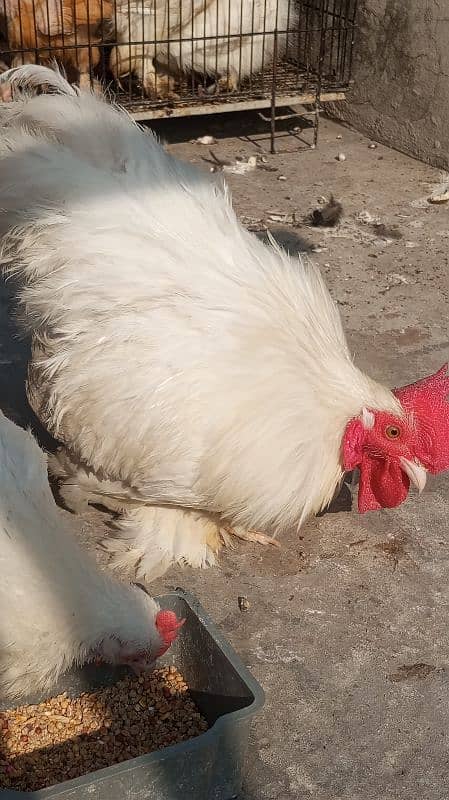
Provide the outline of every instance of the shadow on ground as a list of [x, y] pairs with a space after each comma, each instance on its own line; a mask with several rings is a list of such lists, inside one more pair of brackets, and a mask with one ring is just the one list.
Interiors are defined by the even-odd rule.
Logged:
[[[206, 135], [212, 136], [218, 140], [234, 138], [244, 141], [250, 142], [263, 149], [267, 149], [270, 134], [269, 109], [265, 109], [261, 112], [245, 111], [205, 116], [198, 116], [158, 120], [154, 120], [148, 123], [148, 127], [152, 128], [162, 140], [170, 144], [184, 143]], [[309, 119], [296, 116], [291, 108], [280, 108], [276, 110], [278, 116], [288, 116], [288, 119], [279, 119], [276, 123], [276, 144], [277, 150], [282, 151], [284, 145], [287, 141], [290, 147], [294, 145], [298, 150], [309, 149], [313, 139], [313, 126]]]
[[11, 286], [0, 280], [0, 409], [12, 420], [25, 429], [29, 426], [43, 448], [48, 451], [54, 451], [56, 444], [43, 427], [28, 404], [26, 393], [27, 366], [30, 355], [30, 343], [19, 336], [18, 329], [14, 321], [14, 292]]

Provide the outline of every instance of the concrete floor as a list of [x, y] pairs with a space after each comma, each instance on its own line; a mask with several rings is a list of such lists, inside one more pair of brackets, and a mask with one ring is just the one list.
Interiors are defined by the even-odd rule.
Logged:
[[[449, 600], [449, 475], [431, 479], [422, 498], [412, 495], [400, 509], [360, 516], [340, 502], [341, 511], [310, 520], [299, 535], [293, 532], [283, 537], [281, 551], [243, 544], [222, 556], [221, 568], [205, 571], [173, 570], [151, 587], [154, 594], [180, 585], [196, 593], [266, 691], [266, 706], [255, 721], [242, 800], [410, 800], [447, 800], [449, 793], [449, 638], [447, 619]], [[313, 257], [320, 265], [340, 308], [357, 363], [376, 378], [395, 386], [439, 368], [449, 356], [448, 271], [449, 206], [430, 206], [426, 199], [442, 178], [438, 171], [380, 146], [372, 149], [364, 136], [323, 119], [318, 150], [305, 147], [285, 128], [278, 141], [281, 153], [270, 157], [264, 126], [253, 137], [254, 117], [243, 115], [232, 118], [169, 122], [162, 130], [174, 154], [201, 164], [209, 148], [188, 140], [212, 132], [219, 140], [212, 148], [220, 159], [266, 152], [268, 164], [279, 169], [228, 176], [237, 210], [246, 223], [262, 230], [264, 220], [292, 252], [314, 249]], [[22, 422], [27, 417], [23, 388], [25, 348], [12, 338], [6, 323], [6, 301], [4, 293], [0, 330], [0, 405]], [[342, 201], [346, 215], [336, 230], [313, 229], [300, 222], [322, 196], [332, 192]], [[73, 523], [85, 541], [101, 535], [105, 518], [95, 513]], [[237, 596], [246, 595], [250, 605], [246, 614], [239, 610]], [[298, 228], [278, 222], [284, 217], [299, 221]], [[340, 151], [346, 155], [346, 161], [335, 160]]]

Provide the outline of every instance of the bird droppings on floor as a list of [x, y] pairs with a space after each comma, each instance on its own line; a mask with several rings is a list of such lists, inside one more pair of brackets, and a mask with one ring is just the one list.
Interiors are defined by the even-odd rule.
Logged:
[[[449, 525], [449, 475], [431, 477], [421, 498], [413, 494], [401, 508], [359, 516], [346, 500], [335, 511], [310, 520], [299, 534], [294, 530], [282, 537], [282, 551], [242, 542], [223, 554], [219, 568], [201, 571], [175, 569], [150, 586], [152, 594], [182, 586], [195, 593], [265, 689], [266, 705], [254, 723], [242, 800], [447, 800], [449, 733]], [[318, 263], [339, 306], [356, 362], [375, 378], [399, 386], [431, 372], [449, 358], [448, 204], [429, 204], [428, 199], [444, 181], [439, 171], [372, 142], [357, 133], [323, 118], [316, 150], [299, 142], [299, 137], [311, 139], [309, 132], [280, 132], [277, 155], [270, 155], [266, 127], [254, 134], [254, 116], [244, 114], [222, 119], [169, 121], [162, 129], [170, 151], [208, 171], [211, 165], [202, 160], [206, 150], [194, 141], [206, 132], [218, 141], [212, 146], [217, 159], [234, 163], [257, 155], [260, 167], [245, 175], [227, 174], [238, 216], [262, 238], [269, 232], [293, 254], [304, 253]], [[0, 357], [10, 362], [0, 372], [1, 405], [23, 420], [25, 412], [23, 385], [25, 346], [9, 335], [3, 293], [0, 321]], [[344, 205], [344, 216], [333, 229], [304, 224], [306, 215], [331, 193]], [[87, 543], [103, 538], [109, 518], [94, 509], [78, 521], [81, 538]], [[387, 237], [356, 218], [362, 210], [402, 236]], [[240, 613], [237, 597], [250, 597], [250, 612]], [[336, 162], [337, 151], [346, 153], [345, 162]]]
[[389, 680], [393, 682], [399, 682], [416, 679], [422, 679], [427, 677], [435, 671], [436, 666], [424, 663], [416, 663], [418, 664], [405, 665], [401, 665], [396, 672], [392, 673], [388, 676]]

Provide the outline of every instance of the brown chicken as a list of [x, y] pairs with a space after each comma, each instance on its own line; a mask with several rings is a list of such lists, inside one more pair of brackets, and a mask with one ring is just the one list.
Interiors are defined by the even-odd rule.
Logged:
[[11, 66], [15, 67], [27, 63], [47, 63], [55, 59], [69, 71], [75, 71], [74, 77], [81, 87], [90, 85], [93, 70], [98, 66], [101, 58], [101, 51], [98, 45], [106, 40], [108, 33], [112, 31], [112, 3], [108, 0], [5, 0], [4, 11], [4, 27], [10, 51], [14, 51]]

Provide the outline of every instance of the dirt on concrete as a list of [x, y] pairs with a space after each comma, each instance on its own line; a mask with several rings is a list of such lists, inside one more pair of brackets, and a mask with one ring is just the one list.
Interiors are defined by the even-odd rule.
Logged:
[[[401, 508], [361, 516], [350, 508], [349, 497], [327, 513], [282, 537], [282, 550], [242, 544], [222, 555], [220, 567], [204, 571], [174, 569], [150, 587], [155, 593], [181, 586], [194, 592], [223, 630], [266, 691], [266, 706], [254, 723], [242, 800], [411, 800], [447, 800], [449, 789], [449, 497], [449, 475], [431, 478], [421, 498], [413, 494]], [[278, 141], [280, 153], [271, 157], [264, 125], [254, 135], [255, 118], [242, 114], [233, 118], [170, 122], [162, 130], [171, 152], [208, 170], [208, 147], [193, 141], [206, 132], [218, 140], [212, 147], [218, 158], [232, 162], [258, 154], [266, 167], [228, 176], [238, 214], [261, 237], [267, 229], [294, 254], [307, 252], [320, 266], [340, 309], [357, 363], [373, 376], [391, 385], [402, 385], [439, 368], [449, 357], [448, 278], [449, 205], [430, 205], [427, 196], [446, 179], [438, 170], [370, 142], [364, 136], [328, 120], [322, 122], [318, 150], [309, 148], [310, 132], [291, 130], [298, 122], [286, 123]], [[23, 387], [26, 347], [11, 336], [4, 293], [0, 321], [0, 405], [24, 424], [28, 416]], [[337, 226], [327, 229], [302, 222], [330, 193], [343, 204], [344, 216]], [[80, 538], [91, 547], [103, 535], [108, 517], [94, 511], [73, 521]]]

